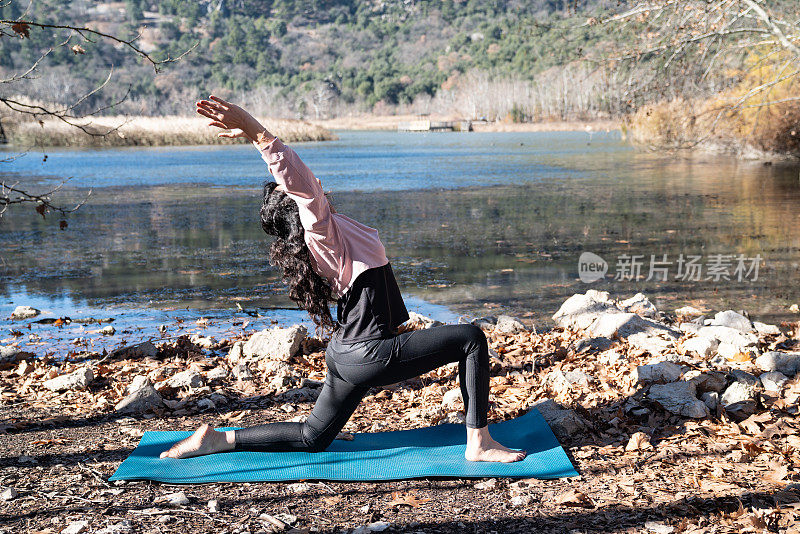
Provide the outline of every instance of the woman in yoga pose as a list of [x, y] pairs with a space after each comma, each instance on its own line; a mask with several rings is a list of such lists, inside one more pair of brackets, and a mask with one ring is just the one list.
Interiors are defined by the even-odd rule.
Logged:
[[[183, 458], [231, 450], [292, 451], [318, 452], [326, 449], [346, 423], [368, 390], [409, 379], [451, 362], [458, 362], [460, 386], [466, 413], [467, 444], [464, 457], [472, 461], [512, 462], [522, 460], [527, 452], [507, 448], [492, 439], [487, 426], [489, 383], [488, 344], [482, 329], [470, 324], [449, 325], [397, 334], [396, 328], [409, 317], [377, 231], [336, 212], [327, 201], [319, 181], [293, 150], [267, 131], [255, 118], [238, 106], [213, 96], [197, 103], [196, 112], [211, 119], [210, 126], [226, 129], [220, 137], [247, 137], [257, 147], [276, 181], [266, 184], [260, 214], [265, 233], [277, 237], [270, 249], [270, 261], [283, 269], [283, 280], [289, 283], [289, 297], [309, 313], [316, 325], [334, 329], [326, 351], [327, 374], [322, 390], [310, 415], [305, 422], [277, 422], [221, 433], [204, 424], [194, 434], [162, 453], [161, 457]], [[337, 320], [333, 321], [328, 304], [334, 297], [337, 301]]]

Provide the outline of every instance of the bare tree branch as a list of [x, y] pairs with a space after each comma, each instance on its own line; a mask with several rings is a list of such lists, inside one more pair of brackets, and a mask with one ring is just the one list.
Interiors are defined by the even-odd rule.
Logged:
[[140, 37], [140, 33], [132, 39], [123, 39], [110, 34], [86, 27], [81, 27], [69, 25], [57, 25], [41, 23], [29, 20], [18, 20], [0, 19], [0, 24], [10, 28], [16, 25], [22, 25], [30, 27], [36, 27], [44, 29], [63, 29], [72, 31], [78, 34], [87, 42], [97, 42], [90, 37], [100, 37], [127, 47], [137, 55], [151, 64], [156, 72], [159, 72], [159, 66], [178, 61], [184, 57], [198, 46], [199, 42], [195, 44], [190, 48], [174, 58], [168, 56], [165, 60], [156, 60], [149, 54], [134, 44]]

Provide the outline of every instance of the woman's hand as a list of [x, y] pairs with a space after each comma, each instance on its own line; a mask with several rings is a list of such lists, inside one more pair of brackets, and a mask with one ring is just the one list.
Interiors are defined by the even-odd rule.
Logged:
[[230, 138], [245, 137], [254, 142], [261, 133], [269, 134], [261, 124], [245, 110], [238, 106], [213, 95], [207, 100], [202, 100], [196, 103], [196, 112], [213, 120], [208, 125], [225, 129], [230, 131], [218, 133], [218, 136]]

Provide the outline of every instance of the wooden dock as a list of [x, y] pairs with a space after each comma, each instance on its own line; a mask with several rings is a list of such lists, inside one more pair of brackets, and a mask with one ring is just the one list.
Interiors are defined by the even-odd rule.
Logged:
[[402, 122], [398, 124], [398, 131], [419, 132], [425, 132], [430, 131], [434, 132], [449, 131], [472, 131], [472, 124], [470, 120], [450, 121], [432, 121], [428, 119], [420, 119], [418, 120]]

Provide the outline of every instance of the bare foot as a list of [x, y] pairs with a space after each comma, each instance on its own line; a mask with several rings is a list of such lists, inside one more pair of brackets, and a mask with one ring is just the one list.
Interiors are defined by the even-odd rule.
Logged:
[[502, 445], [493, 439], [489, 434], [487, 426], [480, 429], [467, 429], [468, 438], [465, 454], [465, 458], [470, 461], [481, 461], [509, 463], [523, 460], [527, 455], [526, 451], [517, 450], [511, 449]]
[[178, 459], [187, 458], [231, 450], [233, 449], [233, 441], [229, 437], [227, 432], [220, 432], [213, 430], [209, 425], [204, 424], [193, 434], [189, 437], [175, 444], [167, 451], [161, 453], [160, 458], [174, 458]]

